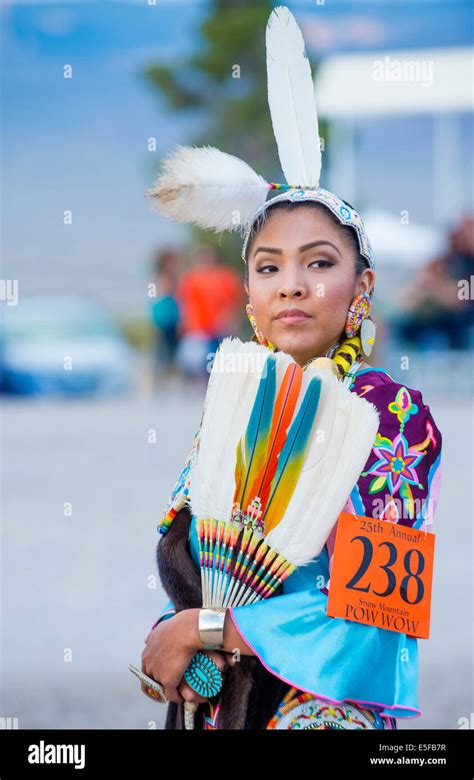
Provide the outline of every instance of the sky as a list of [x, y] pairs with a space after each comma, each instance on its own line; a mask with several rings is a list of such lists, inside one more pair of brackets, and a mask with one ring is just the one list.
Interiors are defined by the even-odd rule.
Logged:
[[[117, 311], [133, 313], [145, 312], [147, 274], [152, 253], [165, 243], [180, 240], [183, 228], [158, 216], [144, 199], [160, 157], [177, 143], [186, 143], [199, 126], [199, 114], [173, 115], [143, 77], [143, 68], [155, 61], [178, 62], [199, 44], [197, 25], [206, 15], [209, 3], [196, 0], [156, 0], [156, 6], [142, 1], [61, 2], [7, 2], [0, 0], [1, 85], [2, 243], [2, 278], [18, 278], [20, 294], [89, 292]], [[296, 0], [288, 4], [303, 29], [308, 51], [314, 57], [325, 57], [334, 53], [439, 46], [464, 46], [472, 44], [472, 4], [463, 0], [423, 1], [362, 0], [358, 2]], [[407, 122], [373, 122], [360, 136], [359, 164], [364, 201], [372, 198], [387, 208], [398, 209], [401, 195], [407, 191], [407, 175], [417, 169], [409, 184], [411, 202], [420, 221], [430, 222], [429, 194], [432, 170], [429, 149], [432, 127], [427, 117]], [[472, 141], [472, 119], [463, 117], [463, 152]], [[147, 139], [157, 137], [157, 152], [147, 151]], [[64, 210], [72, 210], [72, 224], [63, 225]], [[64, 65], [72, 65], [72, 79], [63, 78]]]

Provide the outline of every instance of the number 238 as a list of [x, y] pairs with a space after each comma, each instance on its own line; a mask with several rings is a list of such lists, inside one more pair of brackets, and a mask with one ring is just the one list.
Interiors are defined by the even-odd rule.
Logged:
[[[415, 548], [411, 548], [404, 554], [403, 563], [406, 574], [401, 580], [399, 588], [401, 599], [409, 604], [417, 604], [422, 600], [424, 593], [424, 585], [420, 576], [425, 568], [425, 560], [421, 551]], [[363, 548], [363, 557], [359, 567], [353, 577], [346, 584], [346, 588], [366, 592], [370, 591], [371, 583], [364, 587], [356, 585], [367, 571], [373, 561], [374, 549], [371, 540], [365, 536], [361, 535], [352, 537], [351, 543], [358, 540], [362, 542]], [[383, 591], [372, 591], [375, 596], [386, 597], [392, 594], [397, 585], [396, 577], [392, 569], [397, 559], [398, 552], [396, 547], [392, 542], [384, 541], [377, 545], [378, 549], [385, 546], [389, 552], [388, 561], [384, 564], [379, 564], [379, 568], [383, 570], [387, 577], [387, 588]], [[414, 601], [408, 598], [408, 589], [411, 578], [416, 584], [416, 593]], [[416, 571], [412, 570], [413, 556], [416, 560]]]

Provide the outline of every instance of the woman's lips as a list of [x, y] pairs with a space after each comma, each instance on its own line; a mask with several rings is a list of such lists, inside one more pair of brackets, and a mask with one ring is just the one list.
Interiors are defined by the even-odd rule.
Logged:
[[311, 317], [308, 315], [294, 312], [296, 313], [290, 313], [277, 317], [278, 321], [285, 324], [296, 324], [307, 321]]

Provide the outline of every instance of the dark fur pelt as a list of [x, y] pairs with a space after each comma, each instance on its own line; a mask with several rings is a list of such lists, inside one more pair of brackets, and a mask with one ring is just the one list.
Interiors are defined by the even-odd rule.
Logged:
[[[239, 662], [226, 672], [222, 688], [218, 697], [221, 701], [217, 722], [218, 729], [264, 729], [277, 708], [289, 685], [267, 671], [255, 656], [247, 656], [242, 654]], [[189, 508], [185, 506], [175, 517], [166, 534], [162, 536], [157, 546], [157, 565], [162, 584], [177, 611], [189, 608], [197, 608], [202, 606], [200, 573], [191, 557], [189, 545], [189, 534], [191, 515]], [[183, 705], [169, 701], [165, 729], [184, 729]], [[203, 712], [206, 705], [199, 705], [195, 715], [195, 729], [203, 729]]]

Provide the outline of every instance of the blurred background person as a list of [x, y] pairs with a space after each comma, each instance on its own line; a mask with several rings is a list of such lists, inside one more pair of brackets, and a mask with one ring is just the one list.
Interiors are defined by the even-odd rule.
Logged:
[[181, 338], [177, 354], [177, 362], [185, 375], [208, 379], [208, 355], [215, 352], [221, 340], [226, 336], [238, 334], [244, 303], [244, 294], [242, 281], [237, 271], [231, 267], [220, 263], [218, 254], [212, 246], [202, 245], [194, 251], [192, 258], [192, 267], [182, 275], [177, 290], [177, 298], [181, 314], [180, 327]]
[[151, 302], [150, 311], [153, 330], [153, 350], [154, 378], [156, 382], [173, 368], [178, 341], [178, 330], [180, 315], [176, 294], [179, 278], [184, 266], [185, 260], [185, 255], [181, 251], [168, 247], [157, 252], [155, 256], [151, 292]]
[[412, 281], [399, 292], [400, 305], [404, 309], [394, 325], [395, 330], [400, 340], [424, 349], [429, 348], [467, 349], [473, 344], [474, 320], [474, 301], [472, 295], [466, 296], [461, 294], [459, 282], [463, 281], [469, 285], [474, 271], [474, 216], [466, 216], [459, 221], [450, 232], [448, 248], [444, 254], [426, 263]]

